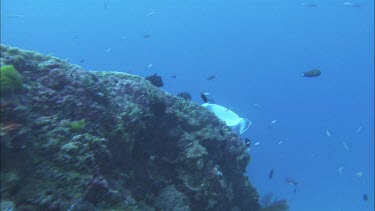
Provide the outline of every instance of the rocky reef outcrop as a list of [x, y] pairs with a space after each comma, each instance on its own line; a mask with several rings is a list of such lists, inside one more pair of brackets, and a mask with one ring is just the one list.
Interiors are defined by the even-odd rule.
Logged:
[[120, 72], [86, 71], [79, 66], [70, 64], [55, 57], [42, 55], [38, 53], [1, 45], [1, 172], [1, 209], [30, 210], [185, 210], [239, 210], [254, 211], [260, 208], [257, 193], [244, 175], [245, 169], [250, 160], [250, 156], [242, 140], [229, 128], [205, 108], [179, 97], [173, 96], [154, 86], [144, 78]]

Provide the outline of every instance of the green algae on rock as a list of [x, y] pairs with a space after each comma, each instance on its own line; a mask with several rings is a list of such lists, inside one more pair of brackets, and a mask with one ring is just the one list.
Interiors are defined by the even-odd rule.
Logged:
[[169, 94], [154, 86], [148, 81], [141, 77], [119, 72], [86, 71], [76, 65], [72, 65], [55, 57], [41, 55], [34, 52], [2, 45], [0, 66], [13, 65], [22, 77], [24, 91], [11, 98], [1, 95], [1, 156], [2, 166], [0, 173], [7, 180], [2, 180], [1, 197], [3, 205], [17, 209], [40, 210], [163, 210], [238, 210], [257, 211], [260, 207], [258, 200], [258, 194], [244, 175], [250, 156], [242, 140], [229, 128], [211, 113], [201, 106]]
[[15, 92], [22, 90], [22, 86], [23, 82], [22, 77], [17, 70], [13, 65], [6, 65], [0, 67], [0, 71], [1, 89], [1, 94], [8, 95], [9, 95]]

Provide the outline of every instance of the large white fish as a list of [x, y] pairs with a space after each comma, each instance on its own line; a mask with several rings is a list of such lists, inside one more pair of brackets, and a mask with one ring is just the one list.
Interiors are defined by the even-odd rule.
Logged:
[[225, 122], [227, 126], [234, 128], [232, 129], [234, 130], [240, 134], [244, 133], [249, 127], [251, 125], [251, 121], [248, 120], [244, 118], [241, 118], [235, 113], [229, 109], [220, 105], [208, 103], [205, 103], [201, 105], [206, 108], [210, 111], [214, 113], [218, 118]]

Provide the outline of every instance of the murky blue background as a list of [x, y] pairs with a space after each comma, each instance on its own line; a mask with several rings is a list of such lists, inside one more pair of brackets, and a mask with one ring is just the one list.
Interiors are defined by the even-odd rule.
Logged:
[[[279, 199], [287, 199], [292, 211], [341, 211], [359, 211], [374, 210], [374, 90], [374, 3], [370, 0], [355, 1], [362, 7], [346, 7], [338, 0], [313, 1], [318, 7], [301, 7], [302, 1], [256, 0], [226, 1], [222, 0], [190, 1], [164, 0], [78, 0], [1, 0], [1, 43], [54, 55], [89, 70], [115, 70], [145, 76], [157, 73], [163, 77], [165, 85], [162, 89], [173, 94], [186, 91], [192, 94], [194, 103], [202, 103], [199, 92], [208, 92], [217, 103], [232, 109], [241, 116], [250, 119], [254, 124], [242, 135], [252, 140], [251, 154], [252, 159], [247, 171], [250, 179], [261, 195], [271, 192]], [[318, 67], [323, 73], [319, 78], [303, 78], [301, 73]], [[295, 194], [292, 186], [283, 181], [286, 175], [294, 179], [299, 183]], [[270, 181], [267, 174], [274, 167], [274, 177]], [[367, 202], [361, 198], [365, 192], [370, 198]], [[145, 34], [150, 34], [151, 38], [143, 39]], [[217, 77], [212, 80], [205, 79], [213, 75]], [[342, 166], [342, 174], [337, 170]]]

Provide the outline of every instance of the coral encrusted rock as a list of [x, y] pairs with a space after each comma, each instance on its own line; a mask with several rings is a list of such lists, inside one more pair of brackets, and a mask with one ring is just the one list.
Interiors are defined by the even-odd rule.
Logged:
[[52, 56], [44, 56], [38, 53], [1, 45], [1, 58], [0, 65], [15, 70], [22, 82], [17, 84], [17, 88], [1, 96], [1, 206], [19, 210], [206, 210], [238, 210], [255, 211], [259, 209], [258, 194], [244, 175], [250, 156], [242, 140], [229, 128], [212, 113], [199, 105], [169, 94], [160, 89], [141, 77], [120, 72], [88, 71]]

